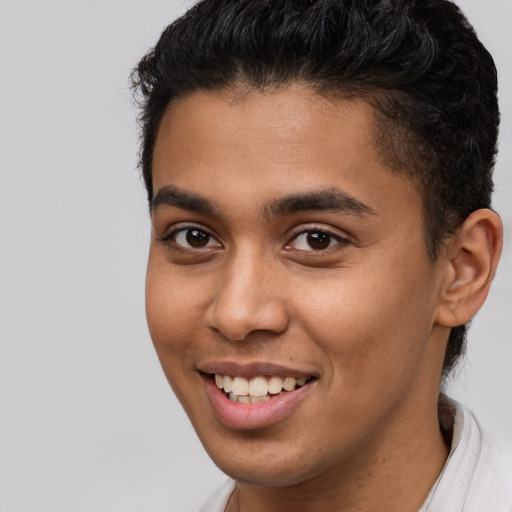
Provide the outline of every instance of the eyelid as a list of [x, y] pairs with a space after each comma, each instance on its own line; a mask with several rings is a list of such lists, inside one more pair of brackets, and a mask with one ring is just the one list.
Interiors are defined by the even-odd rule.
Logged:
[[[337, 245], [342, 244], [344, 245], [352, 241], [349, 235], [343, 233], [336, 229], [322, 224], [312, 224], [308, 225], [302, 225], [295, 228], [292, 232], [288, 242], [285, 244], [285, 249], [295, 250], [291, 247], [292, 242], [297, 239], [300, 235], [310, 233], [321, 232], [329, 235], [338, 241]], [[317, 250], [311, 249], [311, 252], [325, 252], [333, 248], [332, 247], [321, 250]], [[302, 252], [310, 252], [302, 249], [294, 249]]]
[[[220, 240], [218, 236], [209, 228], [199, 223], [195, 222], [179, 222], [181, 223], [172, 224], [165, 230], [163, 235], [154, 237], [159, 241], [164, 243], [168, 243], [172, 242], [178, 247], [182, 249], [188, 249], [180, 245], [175, 242], [173, 239], [177, 232], [195, 229], [202, 231], [217, 241], [220, 247], [223, 245]], [[211, 249], [211, 246], [207, 247]], [[191, 250], [197, 250], [196, 248]]]

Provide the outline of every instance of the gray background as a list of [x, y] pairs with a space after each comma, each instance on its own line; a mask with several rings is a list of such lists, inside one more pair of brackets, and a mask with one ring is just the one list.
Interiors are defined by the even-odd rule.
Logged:
[[[144, 311], [144, 276], [149, 236], [149, 223], [143, 189], [136, 170], [136, 134], [133, 108], [127, 81], [130, 69], [156, 40], [163, 27], [187, 7], [181, 0], [91, 0], [84, 2], [65, 0], [0, 0], [0, 512], [69, 512], [194, 511], [224, 478], [204, 453], [163, 376], [146, 330]], [[495, 205], [504, 220], [507, 235], [502, 263], [487, 304], [474, 321], [468, 359], [450, 392], [473, 409], [485, 428], [502, 445], [511, 445], [512, 347], [509, 334], [512, 324], [512, 249], [510, 238], [512, 219], [512, 117], [511, 0], [467, 0], [460, 3], [495, 58], [500, 72], [503, 120]]]

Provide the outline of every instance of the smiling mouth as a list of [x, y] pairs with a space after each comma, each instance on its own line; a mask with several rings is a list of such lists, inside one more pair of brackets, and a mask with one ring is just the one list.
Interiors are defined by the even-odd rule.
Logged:
[[294, 390], [298, 389], [314, 379], [312, 376], [299, 378], [274, 376], [269, 377], [263, 376], [257, 376], [249, 379], [244, 377], [238, 376], [215, 374], [210, 374], [211, 378], [219, 389], [223, 390], [227, 398], [233, 402], [248, 404], [257, 404], [267, 402]]

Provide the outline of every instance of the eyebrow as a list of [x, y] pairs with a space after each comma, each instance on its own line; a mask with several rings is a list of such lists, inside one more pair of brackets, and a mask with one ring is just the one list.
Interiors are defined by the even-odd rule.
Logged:
[[377, 215], [375, 210], [344, 191], [337, 189], [330, 189], [328, 190], [321, 190], [288, 196], [277, 200], [271, 201], [265, 206], [264, 211], [265, 216], [270, 218], [282, 216], [303, 211], [327, 211], [354, 215], [358, 216], [373, 215]]
[[176, 207], [185, 210], [205, 215], [216, 216], [222, 216], [222, 210], [216, 206], [209, 200], [203, 197], [187, 191], [184, 191], [172, 186], [164, 186], [158, 190], [157, 194], [152, 199], [150, 207], [150, 213], [164, 206]]
[[[337, 189], [328, 189], [290, 195], [285, 197], [269, 201], [263, 208], [263, 217], [268, 218], [274, 218], [300, 212], [315, 211], [328, 211], [359, 216], [370, 215], [376, 215], [375, 210], [344, 191]], [[205, 215], [221, 217], [225, 216], [221, 208], [205, 197], [171, 186], [164, 186], [158, 190], [151, 203], [150, 210], [152, 212], [159, 208], [166, 206], [174, 207]]]

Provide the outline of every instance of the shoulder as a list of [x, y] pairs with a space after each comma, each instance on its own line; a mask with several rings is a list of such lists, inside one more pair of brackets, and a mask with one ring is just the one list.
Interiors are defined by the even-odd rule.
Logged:
[[485, 512], [489, 511], [498, 512], [512, 512], [512, 453], [498, 446], [487, 436], [483, 432], [481, 450], [480, 454], [473, 478], [472, 484], [469, 490], [464, 510], [468, 512]]

